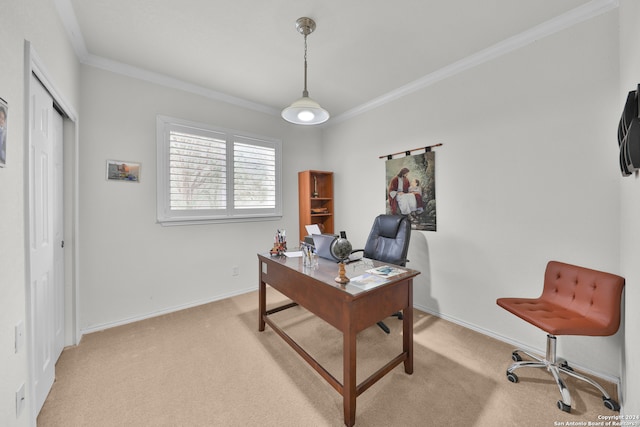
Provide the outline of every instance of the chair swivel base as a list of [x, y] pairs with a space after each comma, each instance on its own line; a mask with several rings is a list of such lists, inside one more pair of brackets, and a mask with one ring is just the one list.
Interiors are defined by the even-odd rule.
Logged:
[[[590, 378], [574, 371], [568, 364], [566, 360], [556, 358], [556, 337], [548, 333], [547, 340], [546, 357], [543, 359], [524, 350], [518, 349], [514, 350], [512, 354], [512, 359], [515, 362], [507, 369], [506, 373], [508, 380], [514, 383], [518, 382], [518, 378], [514, 371], [519, 368], [524, 367], [545, 368], [552, 374], [561, 394], [561, 399], [556, 403], [559, 409], [566, 412], [570, 412], [572, 401], [570, 393], [564, 381], [560, 376], [561, 372], [579, 380], [585, 381], [599, 390], [602, 395], [603, 402], [605, 407], [613, 411], [620, 411], [619, 403], [614, 400], [602, 386]], [[531, 361], [523, 361], [520, 353], [524, 354], [534, 360]]]
[[[378, 321], [377, 324], [385, 333], [390, 334], [390, 330], [388, 326], [382, 321]], [[401, 311], [393, 314], [392, 313], [392, 317], [396, 317], [400, 320], [404, 319], [403, 318], [403, 314]]]

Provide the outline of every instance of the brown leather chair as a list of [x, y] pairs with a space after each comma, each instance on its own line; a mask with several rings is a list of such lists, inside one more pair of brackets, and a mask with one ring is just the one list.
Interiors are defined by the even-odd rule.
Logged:
[[[513, 364], [506, 370], [507, 378], [513, 383], [519, 382], [514, 370], [523, 367], [533, 367], [546, 368], [553, 376], [559, 388], [562, 398], [556, 403], [559, 409], [570, 413], [572, 403], [570, 393], [561, 377], [560, 372], [584, 381], [595, 387], [601, 392], [605, 407], [614, 411], [620, 411], [620, 406], [607, 392], [603, 387], [590, 378], [573, 370], [564, 359], [556, 359], [556, 335], [610, 336], [616, 333], [620, 325], [621, 300], [625, 279], [616, 275], [551, 260], [547, 265], [544, 278], [544, 287], [540, 298], [497, 298], [497, 304], [513, 314], [547, 332], [547, 340], [546, 357], [542, 358], [521, 349], [514, 350], [512, 354]], [[520, 353], [524, 354], [534, 360], [522, 360]]]

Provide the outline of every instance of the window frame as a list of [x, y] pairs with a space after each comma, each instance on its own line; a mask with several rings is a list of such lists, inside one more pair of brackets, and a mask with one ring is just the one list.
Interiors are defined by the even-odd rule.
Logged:
[[[156, 197], [157, 205], [156, 210], [157, 222], [164, 226], [238, 222], [248, 222], [270, 220], [278, 220], [282, 218], [282, 144], [281, 140], [224, 128], [163, 115], [158, 115], [156, 120], [157, 168]], [[170, 153], [170, 134], [173, 129], [196, 135], [226, 140], [226, 208], [221, 210], [201, 209], [171, 209], [169, 192], [170, 188], [170, 165], [169, 161]], [[234, 208], [234, 146], [235, 142], [244, 144], [248, 143], [258, 146], [267, 147], [275, 150], [275, 207], [267, 209], [250, 209]]]

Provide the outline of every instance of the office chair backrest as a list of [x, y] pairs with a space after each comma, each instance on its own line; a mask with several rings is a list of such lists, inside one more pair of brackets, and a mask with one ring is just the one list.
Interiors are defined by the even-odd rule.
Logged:
[[[590, 331], [572, 331], [569, 326], [564, 334], [571, 334], [595, 336], [606, 336], [614, 334], [619, 329], [622, 293], [625, 282], [624, 278], [613, 274], [572, 265], [556, 261], [549, 261], [545, 272], [543, 293], [539, 298], [577, 314], [585, 321], [596, 322], [599, 326], [598, 330]], [[548, 322], [552, 324], [557, 323], [564, 326], [566, 322], [573, 323], [579, 329], [579, 319], [568, 320], [561, 317], [556, 320], [553, 316], [549, 316]]]
[[411, 225], [408, 217], [401, 215], [379, 215], [375, 220], [365, 246], [364, 251], [364, 257], [402, 266], [406, 264], [411, 231]]

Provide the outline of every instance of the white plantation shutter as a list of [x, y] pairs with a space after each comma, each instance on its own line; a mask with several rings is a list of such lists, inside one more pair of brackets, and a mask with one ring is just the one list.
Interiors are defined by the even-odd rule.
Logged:
[[234, 209], [256, 209], [275, 208], [276, 200], [275, 184], [276, 180], [276, 153], [274, 148], [258, 145], [258, 141], [244, 142], [239, 138], [234, 144]]
[[281, 186], [280, 179], [281, 141], [225, 130], [158, 115], [157, 126], [158, 163], [157, 168], [157, 210], [158, 222], [164, 225], [233, 221], [276, 219], [281, 218]]
[[170, 183], [170, 208], [176, 210], [203, 209], [222, 210], [226, 209], [226, 141], [213, 135], [209, 137], [197, 136], [182, 132], [170, 131], [169, 161], [170, 165], [169, 179]]

